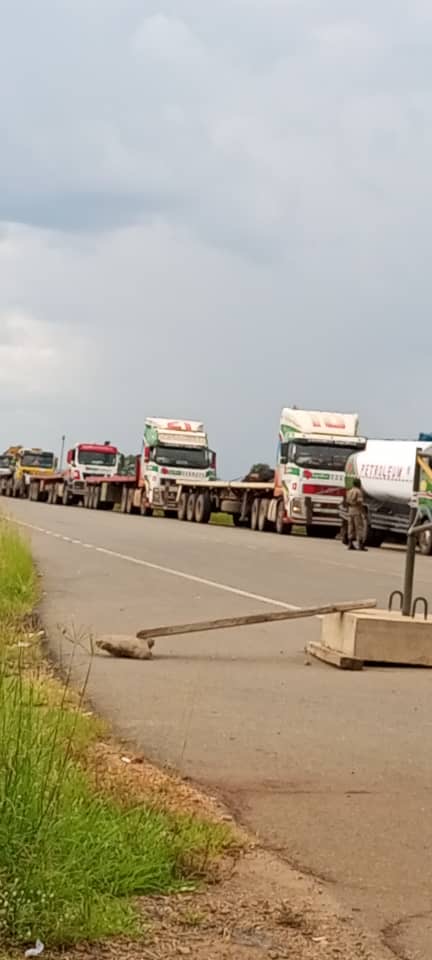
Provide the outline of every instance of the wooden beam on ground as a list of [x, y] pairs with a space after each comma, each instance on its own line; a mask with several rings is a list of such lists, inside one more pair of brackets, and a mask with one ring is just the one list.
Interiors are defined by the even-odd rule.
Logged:
[[170, 625], [143, 629], [137, 632], [136, 638], [147, 641], [158, 638], [174, 636], [198, 632], [203, 632], [264, 623], [284, 621], [325, 615], [335, 613], [342, 613], [355, 610], [367, 609], [376, 607], [376, 600], [372, 599], [357, 601], [348, 601], [337, 603], [324, 604], [311, 607], [269, 612], [186, 623], [178, 625]]
[[363, 670], [363, 662], [361, 659], [347, 655], [343, 653], [318, 642], [311, 641], [307, 646], [307, 652], [319, 659], [331, 665], [344, 670]]

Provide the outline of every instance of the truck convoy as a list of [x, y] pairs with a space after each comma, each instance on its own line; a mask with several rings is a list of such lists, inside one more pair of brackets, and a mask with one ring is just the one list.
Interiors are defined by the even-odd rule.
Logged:
[[[413, 495], [413, 488], [416, 450], [421, 449], [428, 463], [432, 458], [432, 449], [430, 441], [368, 440], [365, 450], [349, 457], [346, 468], [346, 488], [351, 486], [354, 478], [358, 478], [363, 491], [366, 509], [367, 523], [367, 545], [380, 546], [384, 540], [405, 540], [409, 525], [409, 513]], [[418, 523], [430, 521], [432, 517], [432, 481], [427, 475], [422, 474], [417, 505], [419, 512]], [[419, 535], [419, 548], [422, 554], [428, 555], [432, 553], [432, 535], [429, 529]], [[342, 506], [341, 514], [342, 520], [346, 520], [346, 512]]]
[[[365, 441], [358, 433], [358, 415], [301, 410], [283, 407], [280, 418], [276, 469], [273, 476], [260, 482], [251, 475], [243, 481], [224, 481], [216, 478], [216, 455], [210, 448], [203, 423], [195, 420], [174, 420], [150, 417], [145, 420], [142, 453], [136, 458], [135, 473], [131, 473], [131, 458], [121, 458], [118, 449], [110, 443], [78, 443], [68, 451], [66, 470], [57, 473], [54, 454], [37, 449], [9, 448], [0, 460], [0, 492], [11, 496], [25, 496], [50, 503], [81, 504], [87, 508], [111, 510], [116, 506], [124, 513], [139, 513], [144, 516], [157, 512], [183, 520], [207, 523], [212, 513], [229, 513], [236, 526], [243, 525], [259, 531], [274, 530], [279, 534], [290, 533], [295, 526], [302, 526], [308, 535], [336, 536], [344, 519], [344, 493], [354, 477], [359, 477], [364, 492], [367, 511], [368, 543], [379, 546], [384, 539], [406, 537], [413, 494], [413, 481], [416, 449], [421, 448], [432, 465], [432, 447], [429, 438], [417, 441]], [[432, 469], [430, 476], [422, 475], [418, 500], [419, 520], [432, 518]], [[432, 534], [425, 530], [420, 539], [420, 549], [424, 554], [432, 553]]]
[[340, 527], [340, 509], [344, 493], [346, 461], [353, 452], [364, 449], [365, 440], [358, 436], [358, 415], [301, 410], [284, 407], [280, 416], [277, 463], [273, 477], [264, 483], [251, 479], [229, 482], [216, 479], [216, 454], [210, 449], [204, 425], [199, 421], [148, 417], [145, 422], [142, 451], [136, 460], [135, 476], [118, 472], [119, 452], [110, 444], [77, 444], [67, 453], [67, 468], [63, 473], [46, 476], [36, 473], [30, 478], [29, 498], [53, 503], [76, 504], [80, 502], [87, 508], [112, 510], [117, 504], [121, 512], [149, 515], [156, 511], [184, 520], [207, 523], [212, 513], [222, 512], [230, 514], [235, 525], [244, 525], [260, 531], [273, 529], [280, 534], [290, 532], [295, 525], [302, 525], [309, 535], [336, 535]]

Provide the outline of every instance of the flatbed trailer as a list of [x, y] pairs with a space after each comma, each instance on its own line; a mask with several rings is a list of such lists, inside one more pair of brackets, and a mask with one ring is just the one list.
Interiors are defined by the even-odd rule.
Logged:
[[208, 522], [212, 514], [222, 513], [230, 515], [235, 526], [248, 526], [253, 530], [263, 531], [273, 529], [279, 533], [290, 532], [292, 526], [286, 519], [282, 492], [276, 488], [274, 482], [244, 481], [214, 481], [189, 483], [178, 481], [178, 503], [177, 514], [179, 519], [204, 523]]

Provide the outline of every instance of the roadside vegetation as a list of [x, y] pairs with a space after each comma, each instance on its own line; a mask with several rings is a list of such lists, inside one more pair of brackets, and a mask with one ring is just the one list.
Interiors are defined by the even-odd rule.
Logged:
[[38, 599], [38, 581], [29, 546], [12, 524], [0, 520], [0, 946], [30, 944], [38, 938], [50, 947], [118, 935], [139, 936], [145, 928], [145, 921], [134, 900], [139, 895], [193, 889], [204, 869], [231, 843], [231, 833], [225, 825], [174, 813], [156, 805], [104, 790], [97, 777], [92, 777], [89, 756], [101, 732], [101, 722], [82, 707], [82, 702], [69, 686], [56, 680], [41, 655], [38, 634], [31, 630], [29, 617]]

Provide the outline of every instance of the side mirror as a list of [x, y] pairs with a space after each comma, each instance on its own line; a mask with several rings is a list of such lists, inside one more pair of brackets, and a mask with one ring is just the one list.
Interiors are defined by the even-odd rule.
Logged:
[[73, 450], [69, 450], [67, 454], [67, 463], [70, 464], [72, 463], [73, 459]]

